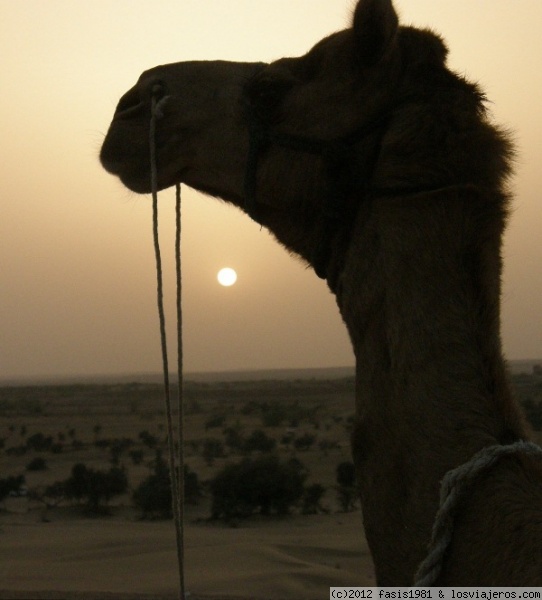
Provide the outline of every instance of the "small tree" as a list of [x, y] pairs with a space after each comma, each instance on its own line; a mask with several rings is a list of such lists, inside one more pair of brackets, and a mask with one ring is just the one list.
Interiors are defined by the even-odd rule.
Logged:
[[276, 441], [261, 430], [255, 430], [251, 435], [246, 438], [243, 445], [243, 450], [247, 453], [257, 451], [267, 453], [272, 452], [276, 446]]
[[161, 452], [157, 449], [154, 461], [151, 462], [152, 474], [143, 481], [135, 490], [132, 497], [135, 505], [142, 511], [143, 518], [148, 518], [151, 516], [157, 516], [161, 518], [171, 518], [172, 514], [172, 500], [170, 480], [168, 466], [166, 462], [163, 458]]
[[237, 517], [246, 517], [257, 511], [265, 515], [273, 513], [280, 514], [287, 514], [292, 506], [296, 504], [302, 496], [304, 489], [303, 484], [308, 472], [298, 460], [281, 461], [276, 455], [262, 455], [253, 460], [248, 458], [237, 464], [231, 464], [222, 469], [211, 482], [212, 504], [212, 518], [223, 518], [227, 520]]
[[[152, 472], [136, 489], [133, 494], [133, 499], [134, 503], [142, 512], [143, 518], [150, 518], [154, 517], [163, 518], [171, 518], [172, 514], [172, 502], [170, 478], [168, 465], [162, 457], [160, 451], [157, 451], [155, 459], [151, 464]], [[200, 487], [197, 475], [184, 465], [184, 483], [185, 501], [188, 503], [197, 503], [200, 496]]]
[[100, 512], [112, 497], [125, 493], [128, 487], [127, 477], [124, 469], [114, 467], [107, 471], [96, 470], [88, 468], [83, 463], [77, 463], [72, 469], [72, 475], [64, 482], [65, 486], [65, 493], [68, 498], [75, 499], [80, 502], [85, 501], [88, 509], [92, 512]]

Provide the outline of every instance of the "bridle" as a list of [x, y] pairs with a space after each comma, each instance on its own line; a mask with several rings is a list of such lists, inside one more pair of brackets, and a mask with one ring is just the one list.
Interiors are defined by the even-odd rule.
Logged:
[[[244, 183], [245, 210], [252, 219], [261, 224], [257, 203], [257, 176], [259, 163], [263, 154], [273, 145], [303, 153], [320, 156], [323, 160], [328, 182], [321, 213], [322, 220], [311, 262], [317, 276], [326, 280], [331, 253], [331, 242], [340, 224], [348, 218], [347, 204], [354, 191], [363, 198], [367, 197], [371, 190], [372, 175], [380, 152], [381, 142], [392, 113], [388, 109], [345, 136], [328, 140], [277, 132], [269, 124], [253, 115], [249, 115], [249, 148]], [[377, 140], [363, 168], [362, 173], [356, 172], [354, 166], [355, 148], [358, 143], [373, 133], [377, 134]]]

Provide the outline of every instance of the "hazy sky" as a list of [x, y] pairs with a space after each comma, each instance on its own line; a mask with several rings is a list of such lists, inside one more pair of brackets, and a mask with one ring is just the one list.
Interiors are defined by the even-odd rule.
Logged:
[[[142, 71], [157, 64], [196, 59], [264, 61], [303, 54], [321, 37], [348, 25], [354, 0], [0, 0], [0, 132], [1, 146], [0, 169], [0, 377], [45, 375], [106, 374], [160, 370], [150, 198], [129, 193], [99, 166], [97, 155], [118, 99], [135, 82]], [[184, 350], [186, 371], [351, 365], [355, 361], [333, 297], [324, 283], [283, 250], [244, 214], [184, 187], [183, 192], [183, 222]], [[496, 120], [512, 128], [519, 148], [513, 217], [506, 236], [503, 311], [503, 337], [506, 356], [513, 359], [542, 357], [542, 66], [542, 1], [536, 0], [395, 0], [403, 22], [433, 27], [448, 39], [452, 68], [481, 83], [488, 93]], [[173, 242], [173, 192], [161, 193], [163, 246], [167, 262]], [[226, 265], [238, 270], [238, 283], [229, 289], [217, 285], [216, 272]], [[168, 307], [169, 324], [173, 326], [173, 314]]]

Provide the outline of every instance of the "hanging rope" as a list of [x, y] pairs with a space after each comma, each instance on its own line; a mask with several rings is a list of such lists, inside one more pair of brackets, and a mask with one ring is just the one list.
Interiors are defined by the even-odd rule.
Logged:
[[431, 542], [429, 548], [429, 553], [425, 560], [421, 563], [415, 576], [414, 587], [433, 586], [441, 573], [446, 552], [452, 539], [455, 516], [460, 502], [479, 474], [489, 468], [502, 457], [520, 453], [542, 457], [542, 448], [534, 443], [525, 441], [519, 441], [513, 444], [503, 446], [497, 445], [486, 447], [473, 456], [470, 461], [446, 473], [441, 483], [440, 496], [440, 505], [434, 522]]
[[159, 242], [158, 219], [158, 194], [156, 149], [155, 145], [156, 121], [162, 117], [161, 105], [165, 98], [159, 99], [153, 94], [149, 137], [150, 155], [152, 200], [153, 212], [153, 236], [157, 278], [157, 300], [159, 317], [164, 385], [164, 393], [167, 423], [170, 482], [172, 494], [172, 510], [175, 524], [179, 580], [179, 600], [185, 600], [184, 573], [184, 467], [183, 431], [184, 422], [182, 395], [183, 384], [182, 371], [182, 336], [181, 283], [181, 256], [180, 252], [181, 236], [180, 215], [181, 211], [180, 183], [176, 187], [176, 232], [175, 249], [177, 296], [178, 389], [178, 450], [179, 464], [177, 469], [175, 458], [175, 440], [173, 424], [165, 318], [163, 302], [163, 284], [161, 255]]

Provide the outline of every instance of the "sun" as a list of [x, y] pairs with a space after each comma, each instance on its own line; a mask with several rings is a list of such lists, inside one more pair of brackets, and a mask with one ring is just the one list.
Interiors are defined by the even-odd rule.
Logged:
[[229, 287], [236, 283], [237, 279], [237, 274], [235, 270], [231, 268], [227, 267], [220, 270], [217, 275], [217, 279], [220, 284], [225, 287]]

